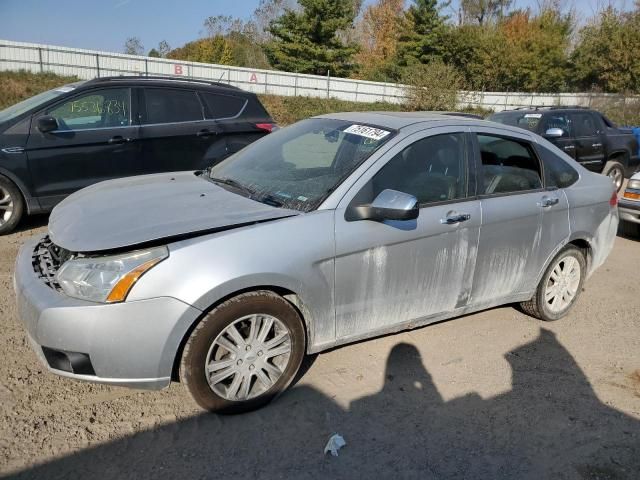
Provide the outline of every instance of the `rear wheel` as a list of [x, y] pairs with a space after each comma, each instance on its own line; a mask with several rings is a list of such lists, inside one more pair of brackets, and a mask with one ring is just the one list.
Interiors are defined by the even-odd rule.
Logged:
[[609, 176], [612, 180], [616, 188], [616, 192], [621, 190], [624, 180], [624, 168], [622, 164], [616, 161], [609, 161], [605, 167], [602, 173], [605, 175]]
[[586, 273], [586, 260], [582, 251], [573, 245], [569, 245], [561, 250], [559, 254], [553, 259], [542, 278], [532, 299], [526, 302], [521, 303], [521, 308], [530, 315], [545, 321], [552, 321], [557, 320], [565, 316], [580, 295]]
[[14, 183], [5, 177], [0, 176], [0, 236], [12, 232], [19, 222], [24, 212], [24, 201], [21, 193]]
[[186, 343], [180, 366], [180, 377], [196, 402], [203, 408], [216, 413], [236, 413], [255, 409], [269, 402], [289, 386], [299, 369], [305, 352], [305, 334], [301, 319], [296, 310], [287, 300], [270, 291], [258, 291], [240, 295], [223, 303], [206, 315], [194, 330]]

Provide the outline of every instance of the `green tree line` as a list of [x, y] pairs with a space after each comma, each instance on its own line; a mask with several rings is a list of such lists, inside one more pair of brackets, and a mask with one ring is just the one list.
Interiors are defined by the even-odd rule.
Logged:
[[[640, 0], [624, 11], [609, 6], [579, 21], [575, 11], [565, 8], [560, 0], [543, 0], [537, 9], [519, 7], [517, 0], [461, 0], [455, 11], [449, 1], [427, 0], [377, 0], [364, 6], [362, 0], [263, 0], [248, 21], [221, 15], [206, 18], [202, 37], [173, 50], [163, 41], [150, 55], [186, 60], [325, 75], [358, 78], [377, 81], [412, 82], [417, 78], [447, 79], [449, 86], [468, 90], [542, 92], [594, 91], [620, 93], [640, 93]], [[136, 37], [127, 40], [125, 48], [128, 53], [139, 54], [143, 47]]]

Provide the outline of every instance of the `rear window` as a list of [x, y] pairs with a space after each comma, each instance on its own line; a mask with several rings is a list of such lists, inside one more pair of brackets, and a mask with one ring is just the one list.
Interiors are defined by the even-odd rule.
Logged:
[[542, 117], [542, 113], [522, 112], [516, 111], [514, 112], [504, 112], [492, 115], [488, 119], [495, 122], [511, 126], [515, 126], [521, 128], [534, 132], [537, 132]]
[[196, 91], [184, 90], [154, 88], [152, 89], [145, 89], [146, 115], [145, 124], [151, 124], [172, 123], [204, 120], [202, 106], [195, 92]]
[[215, 119], [235, 117], [241, 113], [248, 101], [244, 98], [228, 95], [205, 93], [200, 93], [205, 103], [207, 110], [206, 112], [207, 118], [211, 118]]
[[537, 148], [539, 152], [545, 168], [546, 186], [549, 187], [566, 188], [575, 183], [579, 178], [579, 174], [568, 162], [557, 156], [554, 152], [543, 146], [537, 144]]

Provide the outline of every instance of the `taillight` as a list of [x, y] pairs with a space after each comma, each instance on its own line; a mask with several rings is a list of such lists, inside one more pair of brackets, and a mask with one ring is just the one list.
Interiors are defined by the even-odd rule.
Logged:
[[271, 123], [258, 123], [254, 125], [259, 129], [267, 132], [270, 133], [278, 129], [278, 125]]
[[609, 203], [611, 207], [613, 207], [617, 206], [618, 202], [618, 198], [617, 191], [614, 190], [610, 199]]

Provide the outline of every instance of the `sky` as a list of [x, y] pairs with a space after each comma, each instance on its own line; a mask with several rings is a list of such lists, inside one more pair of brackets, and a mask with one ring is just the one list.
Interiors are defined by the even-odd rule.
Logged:
[[[140, 37], [146, 51], [156, 47], [161, 40], [165, 40], [174, 48], [197, 38], [203, 33], [203, 20], [208, 17], [222, 14], [248, 19], [260, 0], [57, 0], [53, 1], [33, 0], [0, 0], [0, 39], [29, 42], [116, 52], [121, 52], [126, 38], [134, 36]], [[623, 8], [633, 4], [633, 0], [571, 0], [579, 14], [586, 17], [593, 15], [599, 5], [611, 3]], [[540, 0], [514, 0], [518, 7], [535, 7]], [[458, 0], [454, 0], [446, 13], [454, 13]], [[364, 0], [369, 4], [375, 0]]]

